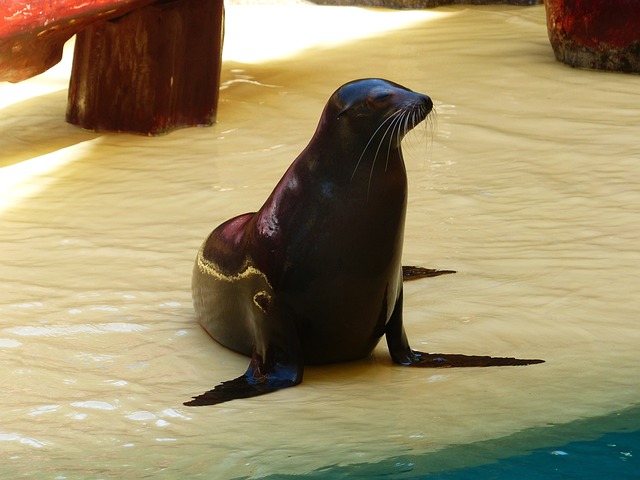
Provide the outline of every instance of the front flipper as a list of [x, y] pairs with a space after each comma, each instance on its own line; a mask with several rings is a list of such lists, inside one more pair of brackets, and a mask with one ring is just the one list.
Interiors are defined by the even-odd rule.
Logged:
[[403, 295], [401, 291], [385, 331], [389, 351], [394, 362], [406, 366], [434, 368], [461, 367], [515, 366], [543, 363], [545, 360], [533, 359], [520, 359], [509, 357], [471, 356], [456, 354], [432, 354], [415, 351], [410, 348], [402, 322], [402, 311]]
[[195, 397], [190, 401], [184, 403], [185, 406], [202, 406], [213, 405], [236, 399], [248, 398], [262, 395], [299, 384], [302, 380], [303, 365], [301, 357], [299, 362], [277, 363], [269, 368], [258, 355], [254, 353], [249, 367], [245, 374], [235, 379], [223, 382], [213, 389]]
[[433, 277], [446, 274], [452, 274], [457, 272], [453, 270], [444, 270], [430, 269], [422, 267], [414, 266], [402, 266], [403, 276], [403, 280], [408, 281], [428, 277]]
[[267, 292], [262, 291], [253, 296], [254, 306], [261, 311], [252, 318], [255, 327], [252, 342], [254, 346], [250, 364], [245, 374], [235, 379], [223, 382], [212, 389], [183, 404], [186, 406], [198, 406], [213, 405], [236, 399], [255, 397], [300, 384], [303, 376], [304, 361], [298, 335], [296, 322], [289, 316], [283, 314], [277, 303]]

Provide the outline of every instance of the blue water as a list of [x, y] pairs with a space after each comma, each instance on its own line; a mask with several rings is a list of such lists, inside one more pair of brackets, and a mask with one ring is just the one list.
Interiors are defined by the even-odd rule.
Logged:
[[347, 466], [329, 466], [306, 475], [273, 475], [265, 478], [272, 480], [313, 479], [336, 480], [351, 478], [361, 479], [424, 480], [570, 480], [640, 480], [640, 405], [608, 416], [581, 420], [566, 424], [528, 430], [504, 438], [468, 445], [451, 447], [442, 451], [428, 454], [388, 459], [378, 463]]

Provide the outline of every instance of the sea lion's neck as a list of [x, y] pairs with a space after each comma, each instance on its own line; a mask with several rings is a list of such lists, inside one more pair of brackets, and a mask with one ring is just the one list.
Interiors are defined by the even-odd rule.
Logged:
[[388, 174], [406, 176], [406, 172], [401, 147], [398, 141], [378, 134], [367, 137], [349, 132], [331, 125], [326, 128], [318, 128], [309, 144], [292, 165], [293, 169], [313, 176], [312, 181], [318, 177], [329, 180], [352, 183], [365, 179], [368, 184], [376, 176]]

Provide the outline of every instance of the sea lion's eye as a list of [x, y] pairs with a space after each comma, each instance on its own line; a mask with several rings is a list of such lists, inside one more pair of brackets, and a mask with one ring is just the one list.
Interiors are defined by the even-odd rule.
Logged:
[[369, 107], [374, 109], [383, 108], [392, 95], [390, 92], [380, 92], [378, 93], [374, 93], [369, 96], [366, 101]]

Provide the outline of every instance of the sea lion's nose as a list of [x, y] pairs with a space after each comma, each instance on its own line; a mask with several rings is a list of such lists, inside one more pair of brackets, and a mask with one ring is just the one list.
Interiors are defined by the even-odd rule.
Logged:
[[428, 114], [433, 108], [433, 103], [430, 97], [426, 95], [420, 93], [420, 97], [423, 104]]

